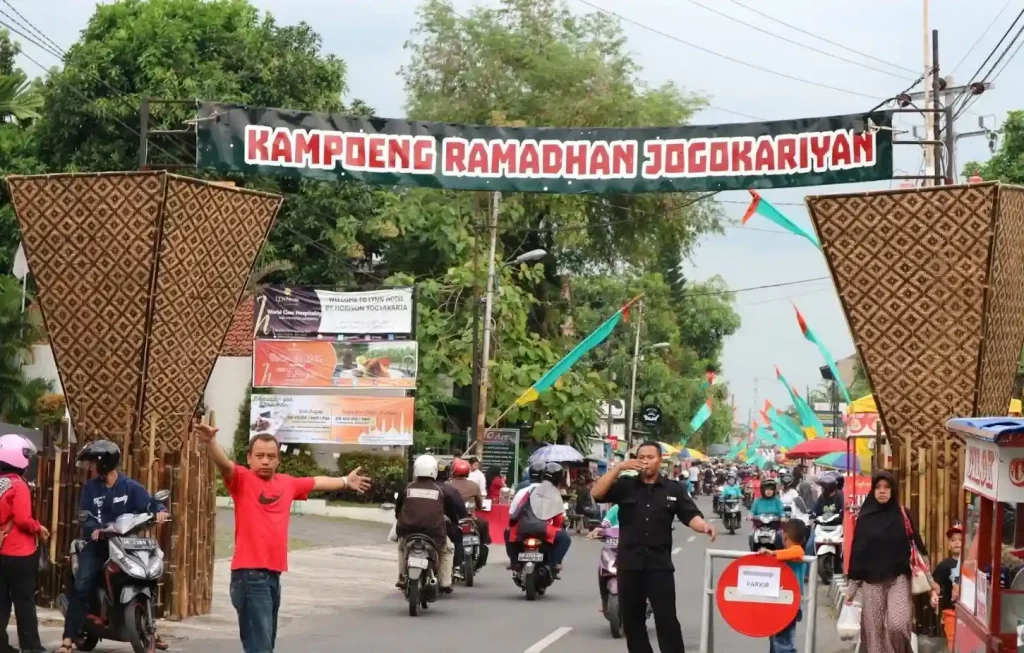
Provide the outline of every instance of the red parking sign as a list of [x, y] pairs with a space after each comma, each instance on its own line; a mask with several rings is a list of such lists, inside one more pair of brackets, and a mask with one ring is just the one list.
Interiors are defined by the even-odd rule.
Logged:
[[746, 636], [758, 638], [771, 636], [780, 632], [795, 620], [800, 606], [800, 582], [789, 566], [778, 561], [772, 556], [752, 554], [735, 560], [726, 566], [718, 580], [716, 591], [716, 601], [720, 614], [732, 629]]

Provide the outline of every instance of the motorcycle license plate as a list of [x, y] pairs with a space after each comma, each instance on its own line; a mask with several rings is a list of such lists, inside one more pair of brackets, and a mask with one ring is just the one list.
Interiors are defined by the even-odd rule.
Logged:
[[768, 530], [761, 530], [756, 533], [755, 537], [759, 539], [770, 539], [774, 541], [775, 537], [775, 532]]
[[408, 560], [408, 566], [414, 568], [423, 569], [427, 569], [429, 564], [427, 558], [415, 557], [410, 557]]
[[133, 550], [151, 550], [155, 549], [156, 545], [155, 541], [147, 538], [122, 538], [121, 541], [122, 548]]
[[463, 538], [463, 545], [479, 545], [479, 537], [474, 535], [464, 535]]
[[544, 556], [542, 552], [536, 551], [529, 551], [525, 552], [518, 553], [518, 560], [524, 562], [541, 562], [544, 560]]
[[605, 545], [609, 547], [617, 547], [619, 542], [618, 538], [606, 538], [605, 541]]

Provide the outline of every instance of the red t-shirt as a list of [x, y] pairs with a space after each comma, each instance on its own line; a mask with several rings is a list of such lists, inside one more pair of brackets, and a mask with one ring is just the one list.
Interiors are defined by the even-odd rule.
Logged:
[[37, 535], [40, 529], [40, 523], [32, 517], [31, 492], [27, 484], [22, 477], [12, 474], [4, 474], [12, 483], [11, 488], [0, 497], [0, 524], [2, 528], [9, 531], [0, 548], [0, 554], [7, 556], [29, 556], [35, 554], [37, 549]]
[[315, 480], [311, 477], [297, 478], [283, 474], [276, 474], [269, 480], [264, 480], [247, 468], [236, 464], [230, 480], [226, 480], [226, 487], [235, 505], [235, 550], [230, 569], [264, 569], [276, 572], [287, 572], [288, 532], [291, 502], [295, 500], [305, 500], [312, 490]]

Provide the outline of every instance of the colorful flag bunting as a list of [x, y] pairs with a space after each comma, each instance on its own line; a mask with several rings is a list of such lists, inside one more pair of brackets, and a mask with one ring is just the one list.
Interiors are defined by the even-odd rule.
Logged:
[[513, 406], [524, 406], [538, 399], [540, 394], [548, 389], [583, 356], [600, 344], [609, 336], [620, 321], [628, 320], [628, 312], [631, 305], [641, 298], [638, 296], [622, 307], [613, 315], [583, 340], [527, 390], [523, 392], [515, 402]]
[[712, 416], [712, 399], [710, 396], [693, 417], [690, 424], [691, 429], [691, 433], [695, 432]]
[[782, 374], [778, 366], [774, 366], [779, 381], [783, 383], [799, 416], [804, 429], [812, 429], [816, 436], [825, 437], [825, 432], [824, 426], [813, 409], [805, 399], [788, 382]]
[[809, 341], [816, 345], [819, 351], [825, 360], [847, 404], [853, 403], [848, 389], [842, 379], [836, 361], [830, 352], [825, 346], [810, 329], [798, 308], [794, 305], [798, 324], [804, 337]]
[[816, 248], [820, 249], [820, 244], [817, 238], [794, 223], [753, 189], [749, 189], [752, 199], [742, 219], [744, 225], [753, 215], [758, 214], [779, 226], [796, 235], [803, 237], [813, 244]]

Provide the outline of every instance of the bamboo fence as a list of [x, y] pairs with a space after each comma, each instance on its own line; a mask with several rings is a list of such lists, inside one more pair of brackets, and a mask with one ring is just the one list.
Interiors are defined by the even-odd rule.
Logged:
[[[122, 471], [139, 482], [152, 493], [164, 488], [171, 491], [169, 510], [172, 518], [169, 524], [153, 527], [165, 555], [165, 573], [159, 584], [156, 605], [158, 617], [177, 620], [211, 612], [212, 603], [216, 506], [214, 485], [215, 471], [205, 449], [189, 437], [181, 450], [172, 453], [164, 447], [156, 448], [155, 439], [150, 438], [148, 450], [136, 447], [133, 455], [123, 460]], [[73, 540], [79, 536], [78, 507], [85, 473], [75, 466], [78, 444], [69, 441], [67, 424], [44, 431], [44, 446], [39, 456], [33, 514], [52, 531], [48, 554], [51, 565], [37, 582], [37, 605], [56, 608], [56, 600], [69, 586], [71, 574], [67, 557]]]

